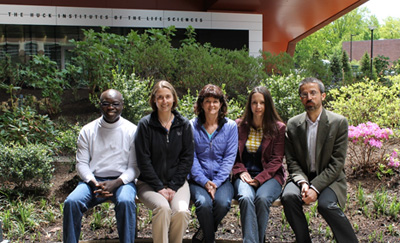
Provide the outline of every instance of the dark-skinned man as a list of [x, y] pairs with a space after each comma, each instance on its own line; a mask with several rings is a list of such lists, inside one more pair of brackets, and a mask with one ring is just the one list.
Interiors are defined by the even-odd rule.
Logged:
[[77, 142], [76, 169], [82, 181], [78, 185], [75, 189], [67, 198], [64, 203], [63, 236], [63, 241], [67, 243], [79, 242], [82, 216], [84, 212], [98, 204], [111, 200], [115, 205], [115, 209], [119, 238], [120, 242], [134, 242], [135, 237], [136, 217], [136, 207], [135, 203], [136, 191], [136, 187], [134, 181], [139, 175], [134, 144], [134, 137], [136, 130], [136, 126], [121, 116], [123, 108], [123, 96], [119, 91], [112, 89], [103, 92], [100, 97], [100, 105], [102, 116], [86, 125], [81, 130]]

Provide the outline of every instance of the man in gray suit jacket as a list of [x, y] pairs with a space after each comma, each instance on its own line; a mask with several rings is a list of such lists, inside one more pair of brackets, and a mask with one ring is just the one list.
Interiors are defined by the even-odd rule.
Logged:
[[299, 91], [300, 99], [307, 111], [290, 119], [287, 124], [285, 144], [285, 151], [286, 161], [289, 173], [289, 180], [282, 194], [282, 202], [286, 217], [294, 232], [298, 243], [311, 242], [308, 226], [303, 210], [302, 205], [312, 203], [318, 200], [318, 210], [330, 226], [338, 243], [345, 242], [358, 242], [353, 229], [350, 223], [340, 207], [345, 207], [347, 188], [344, 167], [346, 156], [348, 136], [348, 124], [346, 118], [324, 109], [322, 103], [326, 96], [323, 83], [315, 78], [306, 78], [299, 84]]

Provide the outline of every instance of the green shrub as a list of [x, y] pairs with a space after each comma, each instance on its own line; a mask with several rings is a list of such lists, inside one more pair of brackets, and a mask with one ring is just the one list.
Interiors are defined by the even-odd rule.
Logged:
[[[369, 54], [366, 52], [365, 52], [360, 61], [361, 65], [360, 72], [360, 79], [363, 78], [368, 78], [372, 80], [376, 80], [377, 76], [375, 67], [372, 64], [372, 70], [371, 69], [371, 60]], [[371, 74], [371, 70], [372, 72]]]
[[226, 83], [226, 92], [232, 97], [238, 94], [246, 94], [246, 90], [242, 88], [256, 85], [262, 79], [267, 75], [262, 71], [261, 58], [250, 57], [246, 50], [238, 50], [232, 51], [219, 48], [215, 48], [208, 44], [203, 45], [196, 44], [194, 45], [185, 45], [177, 50], [177, 67], [175, 71], [175, 79], [173, 83], [176, 88], [185, 90], [190, 87], [192, 93], [208, 84], [213, 84], [221, 86]]
[[265, 72], [269, 75], [289, 75], [294, 69], [294, 61], [293, 59], [288, 53], [284, 52], [280, 52], [280, 53], [276, 55], [269, 52], [262, 51], [262, 55], [263, 57], [262, 61], [265, 69]]
[[389, 78], [393, 84], [390, 88], [379, 83], [372, 81], [359, 82], [348, 86], [343, 86], [338, 89], [333, 89], [329, 91], [328, 97], [333, 98], [328, 104], [331, 110], [347, 117], [350, 125], [356, 125], [369, 122], [377, 123], [380, 127], [387, 127], [392, 128], [400, 126], [400, 76], [394, 76]]
[[[238, 94], [246, 94], [244, 87], [253, 86], [266, 77], [263, 67], [262, 57], [250, 57], [247, 49], [233, 51], [214, 47], [209, 44], [199, 44], [194, 38], [194, 29], [189, 27], [186, 34], [188, 38], [182, 41], [181, 47], [173, 48], [171, 39], [176, 29], [172, 26], [164, 29], [150, 29], [141, 34], [134, 31], [125, 36], [107, 33], [105, 28], [100, 33], [92, 30], [84, 31], [85, 37], [83, 41], [71, 41], [77, 47], [72, 51], [76, 56], [73, 60], [73, 64], [82, 68], [82, 70], [70, 68], [69, 72], [76, 74], [82, 74], [81, 83], [89, 86], [91, 99], [94, 104], [100, 92], [110, 87], [110, 81], [113, 77], [112, 69], [116, 67], [118, 74], [125, 70], [129, 76], [131, 71], [141, 78], [159, 80], [164, 79], [172, 83], [179, 92], [190, 88], [192, 92], [199, 90], [205, 85], [210, 83], [218, 85], [226, 84], [226, 90], [230, 97], [234, 97]], [[74, 76], [74, 80], [80, 79]]]
[[51, 114], [55, 114], [61, 111], [60, 107], [62, 100], [62, 94], [64, 93], [64, 89], [68, 87], [69, 84], [67, 83], [65, 78], [68, 71], [66, 70], [59, 70], [56, 62], [49, 59], [49, 57], [42, 55], [34, 55], [32, 61], [21, 70], [23, 77], [24, 81], [28, 86], [41, 89], [41, 95], [43, 99], [41, 103], [42, 105], [41, 109]]
[[55, 143], [54, 147], [57, 148], [57, 152], [58, 152], [65, 155], [72, 155], [76, 154], [77, 146], [77, 139], [80, 131], [82, 127], [78, 123], [73, 125], [72, 125], [63, 129], [60, 129], [55, 138]]
[[91, 29], [89, 30], [83, 30], [85, 36], [83, 41], [71, 41], [76, 47], [71, 51], [75, 56], [72, 61], [74, 65], [82, 68], [80, 82], [87, 85], [90, 91], [90, 98], [96, 100], [99, 95], [98, 92], [108, 89], [112, 75], [112, 69], [120, 64], [121, 51], [126, 48], [126, 42], [125, 38], [119, 35], [105, 32], [107, 28], [105, 26], [100, 33]]
[[276, 108], [279, 114], [284, 121], [286, 121], [292, 117], [303, 112], [304, 112], [304, 108], [300, 100], [298, 92], [298, 86], [301, 81], [305, 78], [303, 76], [290, 74], [291, 75], [283, 76], [274, 75], [262, 81], [260, 84], [266, 86], [270, 91]]
[[57, 132], [55, 128], [53, 123], [47, 115], [41, 115], [36, 113], [36, 111], [29, 107], [22, 107], [9, 110], [5, 110], [3, 115], [0, 116], [0, 141], [3, 143], [13, 142], [17, 144], [25, 145], [31, 143], [40, 143], [50, 145], [54, 142], [54, 139]]
[[329, 65], [324, 62], [323, 59], [324, 59], [323, 54], [322, 56], [316, 48], [313, 53], [311, 58], [307, 60], [302, 68], [304, 68], [304, 70], [302, 70], [302, 76], [309, 77], [314, 77], [319, 79], [323, 82], [326, 87], [329, 87], [331, 84], [331, 75], [332, 77], [330, 70]]
[[243, 115], [245, 104], [241, 104], [241, 103], [238, 99], [232, 98], [230, 99], [228, 99], [228, 112], [227, 117], [233, 120], [235, 120]]
[[[175, 27], [171, 26], [163, 29], [152, 29], [146, 30], [144, 34], [139, 35], [132, 32], [126, 36], [129, 44], [124, 51], [123, 55], [120, 57], [123, 61], [122, 66], [123, 70], [133, 70], [139, 76], [147, 79], [149, 78], [169, 80], [173, 80], [173, 74], [176, 69], [176, 49], [173, 49], [169, 35], [174, 35]], [[133, 63], [133, 69], [128, 64]]]
[[151, 108], [148, 102], [150, 96], [152, 84], [152, 80], [139, 80], [134, 73], [129, 75], [125, 74], [120, 74], [113, 71], [113, 79], [112, 88], [120, 91], [124, 98], [124, 102], [123, 117], [129, 120], [135, 124], [145, 115], [151, 112]]
[[186, 94], [182, 96], [182, 98], [178, 100], [178, 105], [177, 109], [180, 114], [190, 120], [196, 116], [194, 112], [194, 105], [197, 99], [198, 94], [198, 90], [196, 96], [193, 96], [191, 93], [190, 89], [188, 89]]
[[1, 181], [8, 181], [16, 183], [21, 188], [26, 187], [28, 182], [42, 182], [39, 187], [48, 187], [54, 170], [52, 162], [53, 162], [53, 153], [50, 147], [42, 144], [27, 144], [23, 145], [13, 144], [6, 145], [0, 144], [0, 171], [2, 172]]
[[[177, 109], [180, 113], [182, 115], [190, 120], [196, 116], [194, 112], [194, 104], [196, 103], [198, 95], [194, 96], [191, 93], [190, 89], [189, 88], [187, 92], [178, 102], [178, 109]], [[233, 120], [239, 118], [242, 114], [244, 110], [244, 105], [241, 104], [237, 99], [233, 98], [229, 99], [228, 97], [228, 112], [227, 117]], [[225, 94], [225, 86], [224, 83], [221, 87], [221, 88]], [[196, 94], [200, 93], [196, 90]]]

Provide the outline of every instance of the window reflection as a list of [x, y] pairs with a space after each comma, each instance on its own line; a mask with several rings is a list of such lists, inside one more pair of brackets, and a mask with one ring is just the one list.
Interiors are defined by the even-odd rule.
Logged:
[[[80, 41], [84, 37], [82, 29], [88, 29], [88, 27], [72, 26], [51, 26], [29, 25], [10, 25], [0, 24], [0, 58], [3, 59], [7, 53], [13, 62], [28, 63], [31, 59], [32, 55], [44, 54], [57, 63], [59, 67], [64, 68], [66, 64], [70, 62], [73, 57], [71, 51], [74, 47], [68, 42], [72, 39]], [[212, 30], [198, 29], [196, 30], [198, 43], [210, 43], [215, 47], [219, 47], [233, 50], [242, 48], [248, 46], [248, 30]], [[108, 29], [109, 32], [121, 35], [127, 35], [131, 30], [135, 30], [140, 34], [144, 32], [145, 28], [112, 27]], [[175, 48], [180, 46], [180, 40], [185, 39], [185, 29], [177, 29], [176, 34], [172, 41], [172, 44]], [[89, 27], [97, 31], [101, 31], [101, 27]]]

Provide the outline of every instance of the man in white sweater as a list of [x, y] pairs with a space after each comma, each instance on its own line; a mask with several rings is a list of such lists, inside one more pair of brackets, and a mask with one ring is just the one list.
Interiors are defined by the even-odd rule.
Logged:
[[102, 93], [100, 97], [100, 105], [103, 116], [95, 120], [84, 126], [80, 132], [77, 143], [78, 148], [76, 156], [76, 167], [78, 174], [82, 180], [71, 194], [67, 198], [64, 203], [63, 236], [63, 241], [69, 243], [79, 241], [81, 229], [81, 221], [83, 213], [93, 206], [104, 202], [110, 200], [115, 204], [115, 209], [119, 238], [120, 242], [134, 242], [135, 237], [136, 217], [136, 207], [135, 203], [136, 191], [134, 181], [139, 175], [134, 144], [134, 135], [136, 131], [136, 125], [121, 117], [123, 106], [123, 98], [121, 93], [116, 90], [111, 89]]

